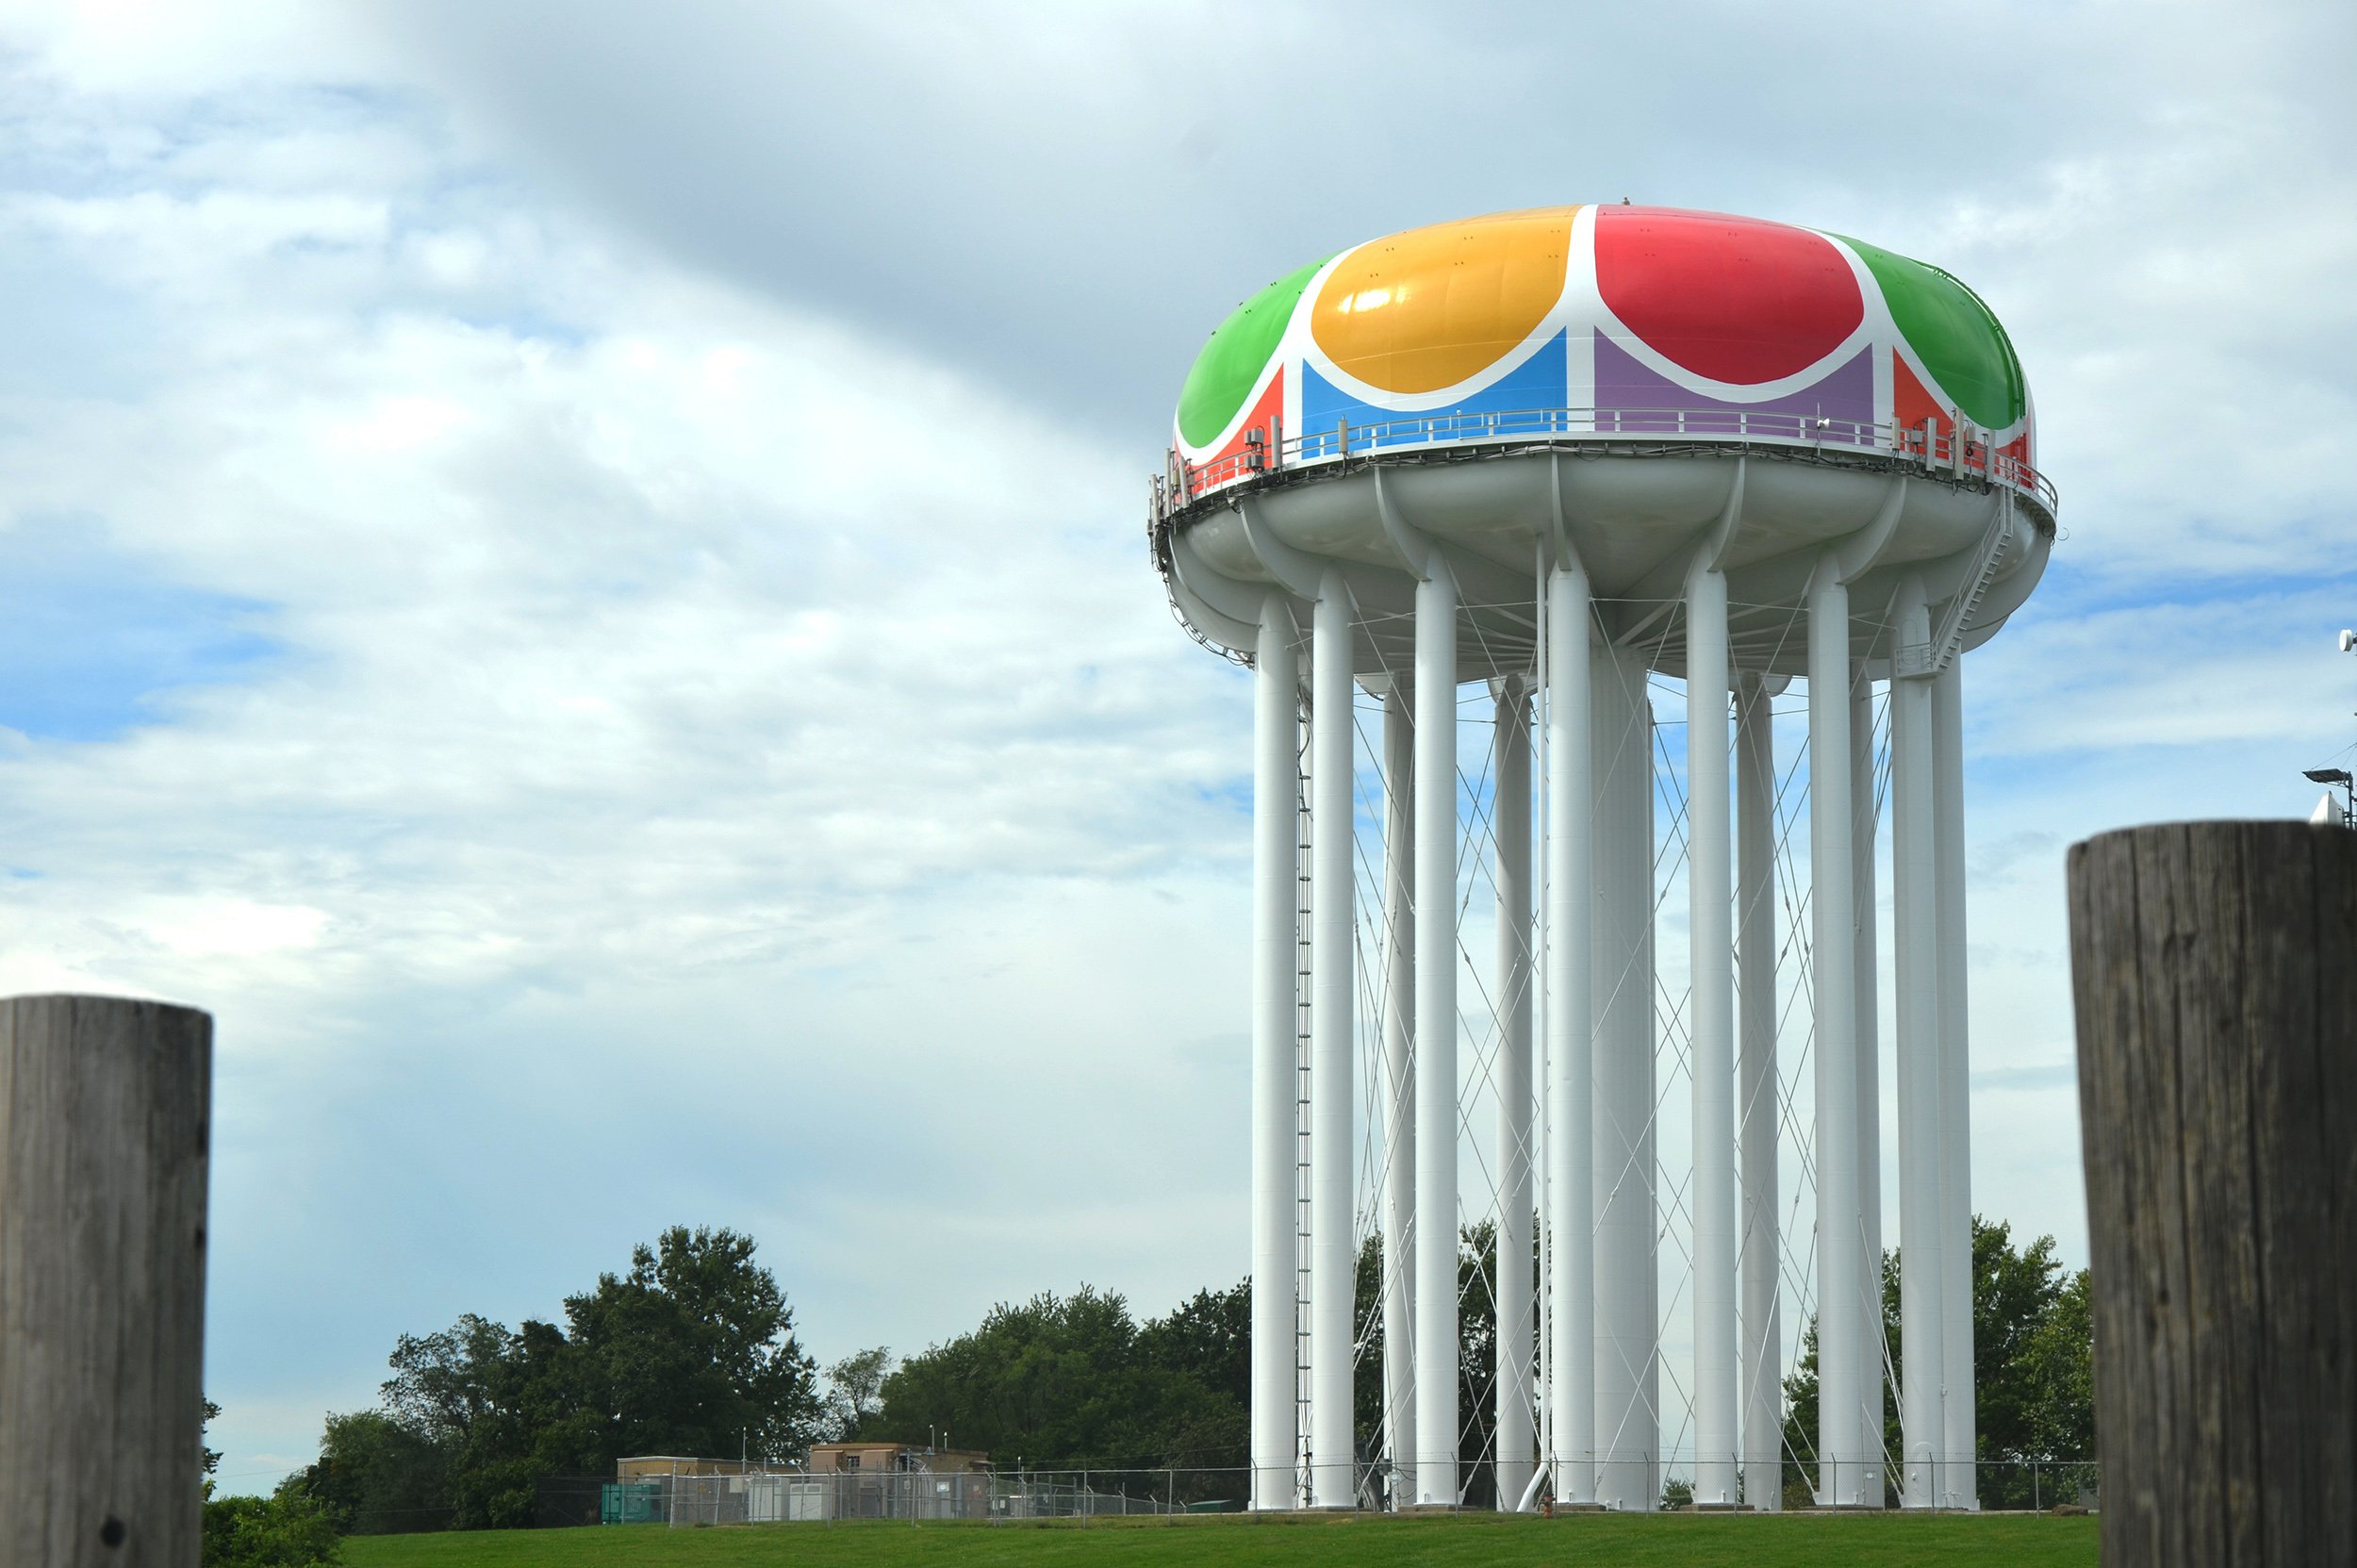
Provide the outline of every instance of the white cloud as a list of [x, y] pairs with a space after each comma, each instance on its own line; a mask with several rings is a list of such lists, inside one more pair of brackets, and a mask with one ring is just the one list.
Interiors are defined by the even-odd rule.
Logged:
[[[173, 693], [159, 721], [105, 744], [19, 743], [0, 786], [25, 877], [0, 913], [10, 982], [171, 994], [218, 1011], [222, 1063], [213, 1374], [239, 1463], [302, 1444], [321, 1405], [366, 1400], [391, 1334], [471, 1309], [541, 1312], [672, 1219], [758, 1218], [816, 1332], [865, 1339], [948, 1331], [858, 1239], [895, 1196], [872, 1167], [899, 1161], [951, 1219], [1026, 1231], [959, 1310], [1093, 1265], [1043, 1250], [1023, 1193], [944, 1166], [1016, 1170], [1001, 1140], [1042, 1150], [1026, 1182], [1069, 1189], [1076, 1146], [1037, 1135], [1101, 1099], [1109, 1068], [1143, 1073], [1221, 1025], [1191, 978], [1165, 1019], [1138, 1024], [1104, 999], [1043, 1032], [1035, 998], [1062, 978], [1076, 936], [1136, 930], [1132, 900], [1236, 847], [1227, 744], [1239, 684], [1175, 634], [1137, 542], [1132, 466], [949, 373], [795, 312], [614, 260], [596, 235], [542, 207], [471, 203], [395, 157], [362, 160], [333, 189], [308, 189], [262, 138], [255, 182], [200, 143], [112, 190], [105, 152], [76, 189], [17, 194], [0, 212], [12, 245], [95, 273], [156, 307], [157, 374], [123, 398], [22, 401], [0, 452], [16, 515], [92, 518], [126, 563], [252, 603], [281, 652], [241, 681]], [[699, 1164], [701, 1136], [669, 1147], [678, 1168], [556, 1226], [562, 1258], [481, 1257], [452, 1235], [503, 1233], [512, 1215], [479, 1213], [410, 1249], [291, 1192], [432, 1204], [406, 1148], [421, 1138], [470, 1177], [521, 1160], [511, 1191], [536, 1206], [547, 1166], [598, 1165], [599, 1104], [618, 1082], [624, 1111], [673, 1093], [769, 1156], [753, 1171]], [[1195, 1272], [1146, 1243], [1189, 1206], [1160, 1198], [1135, 1246], [1079, 1255], [1173, 1292]], [[470, 1101], [419, 1123], [397, 1092], [349, 1095], [400, 1061]], [[1103, 1220], [1147, 1208], [1136, 1161], [1070, 1202]], [[1220, 965], [1222, 911], [1172, 933], [1178, 969]], [[909, 1141], [819, 1154], [885, 1105]], [[979, 995], [976, 944], [1031, 986]], [[1133, 996], [1134, 946], [1085, 977]], [[834, 1279], [882, 1311], [882, 1325], [826, 1304]], [[1125, 1120], [1149, 1145], [1162, 1113], [1140, 1098]], [[748, 1121], [745, 1085], [779, 1086]]]
[[0, 25], [0, 42], [38, 55], [44, 68], [79, 91], [166, 98], [260, 82], [375, 74], [377, 58], [370, 32], [338, 8], [306, 5], [301, 0], [213, 0], [201, 8], [163, 0], [16, 0]]
[[[1920, 27], [1868, 27], [1849, 76], [1825, 74], [1819, 34], [1711, 6], [1549, 55], [1551, 13], [1445, 32], [1407, 9], [1343, 35], [1314, 7], [1255, 11], [1241, 53], [1227, 13], [1087, 8], [987, 37], [1000, 69], [976, 77], [956, 27], [904, 37], [882, 13], [728, 8], [550, 33], [545, 13], [408, 9], [397, 47], [314, 7], [19, 8], [0, 259], [41, 338], [0, 369], [0, 486], [9, 523], [64, 520], [137, 571], [244, 603], [275, 650], [223, 682], [147, 695], [149, 720], [108, 741], [9, 738], [0, 752], [0, 833], [17, 875], [0, 907], [0, 985], [125, 989], [203, 1001], [222, 1017], [212, 1375], [236, 1467], [302, 1457], [320, 1411], [370, 1399], [392, 1335], [471, 1311], [544, 1313], [665, 1222], [737, 1222], [760, 1234], [822, 1350], [955, 1332], [994, 1297], [1087, 1279], [1135, 1289], [1146, 1309], [1242, 1272], [1243, 683], [1172, 626], [1142, 549], [1140, 501], [1166, 393], [1203, 328], [1264, 273], [1341, 242], [1454, 210], [1616, 194], [1792, 213], [1950, 263], [1999, 303], [2029, 361], [2070, 533], [2031, 609], [1971, 663], [1980, 1204], [2081, 1249], [2059, 874], [2068, 841], [2109, 823], [2194, 811], [2305, 813], [2298, 770], [2333, 753], [2353, 672], [2322, 640], [2354, 619], [2340, 556], [2352, 322], [2339, 282], [2357, 245], [2327, 67], [2349, 25], [2336, 10], [2180, 10], [2123, 36], [2112, 12], [2006, 11], [2003, 72], [1923, 74]], [[845, 44], [808, 83], [813, 31]]]

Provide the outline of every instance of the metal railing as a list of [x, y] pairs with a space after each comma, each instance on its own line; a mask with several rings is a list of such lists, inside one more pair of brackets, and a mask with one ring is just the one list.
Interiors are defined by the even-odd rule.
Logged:
[[1165, 471], [1151, 480], [1151, 520], [1156, 526], [1216, 491], [1265, 474], [1392, 453], [1486, 445], [1522, 446], [1594, 441], [1734, 440], [1804, 449], [1836, 448], [1910, 460], [1931, 474], [1992, 480], [2033, 496], [2051, 510], [2059, 503], [2054, 486], [2030, 465], [1993, 446], [1985, 433], [1971, 430], [1940, 432], [1930, 421], [1913, 427], [1771, 410], [1713, 407], [1659, 409], [1565, 408], [1478, 412], [1442, 411], [1358, 424], [1340, 419], [1333, 426], [1287, 435], [1278, 420], [1246, 429], [1239, 448], [1203, 464], [1190, 464], [1174, 447], [1166, 453]]

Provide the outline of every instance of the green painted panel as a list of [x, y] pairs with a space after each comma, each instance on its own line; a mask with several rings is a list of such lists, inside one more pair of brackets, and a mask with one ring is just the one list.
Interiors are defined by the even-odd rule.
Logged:
[[1178, 411], [1178, 428], [1186, 444], [1199, 448], [1212, 441], [1241, 409], [1279, 340], [1307, 283], [1326, 262], [1322, 259], [1274, 282], [1244, 303], [1216, 329], [1198, 355], [1182, 387]]
[[2017, 421], [2026, 409], [2025, 383], [2017, 355], [2001, 323], [1974, 293], [1943, 270], [1838, 235], [1857, 253], [1880, 286], [1898, 328], [1939, 386], [1971, 421], [1989, 430], [2003, 430]]

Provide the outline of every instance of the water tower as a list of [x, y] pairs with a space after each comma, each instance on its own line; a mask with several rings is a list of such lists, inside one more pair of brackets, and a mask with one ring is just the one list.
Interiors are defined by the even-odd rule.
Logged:
[[[1256, 689], [1252, 1017], [1254, 1507], [1456, 1506], [1469, 1475], [1460, 1454], [1459, 1227], [1494, 1217], [1498, 1321], [1492, 1452], [1495, 1499], [1654, 1508], [1663, 1483], [1662, 1238], [1675, 1240], [1690, 1347], [1668, 1372], [1700, 1505], [1778, 1507], [1785, 1373], [1805, 1312], [1818, 1322], [1821, 1398], [1811, 1464], [1822, 1506], [1974, 1504], [1960, 656], [2000, 629], [2039, 579], [2055, 529], [2055, 492], [2036, 469], [2031, 399], [2007, 336], [1982, 300], [1948, 272], [1853, 239], [1740, 217], [1617, 205], [1508, 212], [1390, 235], [1301, 268], [1251, 296], [1211, 336], [1184, 383], [1165, 470], [1153, 483], [1150, 544], [1174, 610], [1197, 641], [1251, 668]], [[1885, 1452], [1876, 862], [1887, 781], [1903, 1334], [1901, 1451]], [[1352, 1428], [1356, 1347], [1381, 1337], [1383, 1431], [1365, 1452]], [[1353, 1260], [1368, 1233], [1384, 1239], [1379, 1316], [1354, 1322]], [[1691, 1149], [1691, 1172], [1661, 1172], [1656, 1133], [1673, 1116]], [[1477, 890], [1496, 949], [1475, 963], [1459, 937]], [[1379, 796], [1380, 845], [1358, 843], [1355, 810]], [[1496, 1122], [1467, 1130], [1465, 1065]], [[1806, 729], [1778, 763], [1777, 699]], [[1459, 1175], [1470, 1149], [1491, 1190], [1467, 1198]], [[1784, 1223], [1778, 1195], [1805, 1193], [1800, 1224]]]

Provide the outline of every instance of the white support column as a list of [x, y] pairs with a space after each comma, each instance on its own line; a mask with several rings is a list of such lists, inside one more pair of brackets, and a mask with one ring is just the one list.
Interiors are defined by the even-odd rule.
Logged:
[[1775, 784], [1772, 697], [1759, 677], [1746, 675], [1739, 684], [1738, 704], [1737, 817], [1740, 1035], [1739, 1108], [1742, 1199], [1740, 1371], [1743, 1404], [1743, 1480], [1746, 1502], [1754, 1510], [1777, 1510], [1782, 1503], [1782, 1423], [1778, 1151], [1782, 1093], [1777, 1073], [1777, 985], [1773, 803]]
[[1310, 1498], [1316, 1508], [1346, 1508], [1355, 1501], [1353, 1123], [1355, 1115], [1355, 796], [1354, 651], [1349, 601], [1340, 568], [1329, 568], [1323, 576], [1313, 619], [1311, 728], [1311, 957], [1310, 1340]]
[[1808, 634], [1811, 853], [1816, 1049], [1820, 1395], [1819, 1428], [1820, 1502], [1828, 1506], [1859, 1506], [1864, 1502], [1867, 1455], [1859, 1384], [1863, 1255], [1858, 1174], [1857, 1048], [1851, 768], [1850, 636], [1847, 591], [1829, 555], [1810, 584]]
[[1660, 1492], [1656, 1164], [1652, 718], [1643, 656], [1607, 644], [1596, 648], [1591, 666], [1593, 773], [1595, 811], [1591, 992], [1594, 1009], [1592, 1158], [1594, 1225], [1597, 1500], [1613, 1509], [1643, 1512], [1656, 1508]]
[[1553, 1494], [1558, 1502], [1585, 1504], [1595, 1500], [1595, 1347], [1592, 1153], [1591, 958], [1594, 847], [1591, 611], [1588, 580], [1577, 565], [1562, 564], [1548, 579], [1548, 739], [1545, 809], [1550, 943], [1546, 958], [1550, 1180], [1548, 1185], [1553, 1345], [1550, 1351]]
[[[1556, 1452], [1554, 1389], [1551, 1357], [1555, 1335], [1551, 1284], [1552, 1151], [1550, 1124], [1552, 1082], [1545, 967], [1552, 911], [1546, 793], [1550, 781], [1547, 744], [1550, 734], [1546, 692], [1551, 655], [1547, 639], [1547, 601], [1551, 572], [1548, 541], [1541, 540], [1534, 547], [1534, 654], [1530, 676], [1533, 702], [1535, 756], [1534, 875], [1536, 879], [1531, 943], [1533, 1065], [1532, 1170], [1534, 1190], [1536, 1270], [1533, 1283], [1537, 1310], [1533, 1393], [1536, 1405], [1537, 1477], [1551, 1477], [1551, 1460]], [[1525, 1488], [1533, 1508], [1538, 1507], [1543, 1485]]]
[[1254, 1509], [1290, 1509], [1297, 1506], [1294, 1162], [1297, 1132], [1296, 1073], [1299, 673], [1295, 626], [1286, 600], [1273, 592], [1264, 599], [1255, 650], [1254, 926], [1252, 1115], [1253, 1263], [1250, 1442]]
[[1529, 685], [1517, 674], [1500, 682], [1495, 703], [1494, 827], [1497, 902], [1496, 979], [1500, 1031], [1497, 1074], [1497, 1168], [1500, 1174], [1496, 1279], [1495, 1461], [1497, 1508], [1515, 1510], [1531, 1478], [1535, 1452], [1533, 1362], [1534, 1337], [1532, 1127], [1531, 765]]
[[1693, 1496], [1699, 1506], [1734, 1507], [1738, 1501], [1737, 1233], [1735, 1213], [1735, 1065], [1728, 711], [1729, 688], [1727, 593], [1724, 576], [1699, 564], [1687, 579], [1687, 702], [1691, 1073], [1693, 1131], [1694, 1413], [1697, 1447]]
[[1882, 1288], [1883, 1224], [1877, 922], [1878, 915], [1876, 843], [1878, 824], [1871, 676], [1864, 660], [1853, 662], [1851, 676], [1851, 801], [1854, 818], [1852, 914], [1855, 946], [1852, 971], [1856, 987], [1858, 1164], [1862, 1300], [1859, 1379], [1862, 1434], [1867, 1446], [1867, 1467], [1861, 1480], [1861, 1500], [1867, 1507], [1885, 1507], [1887, 1367]]
[[1932, 680], [1932, 722], [1935, 779], [1935, 875], [1939, 911], [1938, 974], [1942, 1131], [1941, 1194], [1946, 1216], [1943, 1330], [1945, 1455], [1941, 1477], [1946, 1507], [1977, 1509], [1977, 1484], [1969, 1082], [1969, 1027], [1964, 824], [1961, 652]]
[[1386, 790], [1384, 1033], [1385, 1098], [1382, 1280], [1384, 1325], [1383, 1389], [1387, 1457], [1393, 1465], [1394, 1503], [1411, 1499], [1415, 1444], [1412, 1313], [1415, 1170], [1414, 971], [1414, 765], [1412, 688], [1394, 678], [1384, 702], [1384, 774]]
[[[1934, 800], [1936, 783], [1929, 682], [1920, 676], [1895, 676], [1891, 684], [1895, 1002], [1901, 1176], [1902, 1421], [1904, 1443], [1901, 1497], [1905, 1509], [1937, 1507], [1937, 1463], [1945, 1438], [1942, 1393], [1944, 1246], [1940, 1180], [1940, 1106]], [[1893, 632], [1895, 650], [1928, 646], [1930, 626], [1920, 579], [1910, 577], [1902, 586]]]
[[1457, 914], [1457, 592], [1453, 577], [1436, 553], [1416, 591], [1415, 637], [1417, 727], [1415, 738], [1416, 812], [1417, 1171], [1416, 1229], [1418, 1238], [1414, 1316], [1417, 1441], [1414, 1502], [1453, 1507], [1459, 1500], [1458, 1091], [1456, 984], [1459, 939]]

